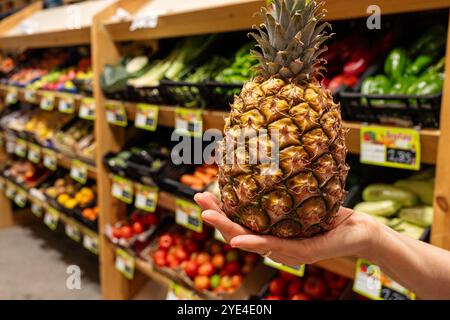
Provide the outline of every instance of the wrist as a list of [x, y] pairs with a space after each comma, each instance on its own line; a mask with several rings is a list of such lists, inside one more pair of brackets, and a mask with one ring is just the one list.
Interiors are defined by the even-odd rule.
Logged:
[[357, 246], [355, 255], [360, 258], [366, 259], [374, 263], [378, 263], [380, 256], [379, 252], [380, 252], [382, 245], [382, 236], [385, 226], [369, 215], [362, 213], [355, 212], [354, 214], [356, 218], [359, 230], [362, 234], [362, 238], [359, 246]]

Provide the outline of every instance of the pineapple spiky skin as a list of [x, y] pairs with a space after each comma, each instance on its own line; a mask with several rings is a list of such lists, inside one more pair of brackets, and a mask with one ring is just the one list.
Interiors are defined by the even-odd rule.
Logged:
[[[274, 0], [274, 12], [265, 12], [265, 25], [259, 28], [260, 35], [255, 37], [264, 53], [258, 54], [261, 64], [258, 76], [245, 84], [239, 96], [236, 96], [225, 126], [226, 139], [221, 150], [222, 162], [219, 166], [219, 181], [224, 211], [229, 218], [258, 233], [269, 234], [284, 238], [308, 238], [334, 227], [335, 218], [345, 196], [345, 184], [348, 168], [345, 162], [346, 150], [339, 104], [334, 103], [330, 92], [322, 87], [317, 79], [321, 66], [319, 55], [324, 50], [319, 47], [328, 36], [323, 33], [324, 25], [317, 26], [317, 10], [319, 6], [314, 1], [296, 0]], [[228, 149], [231, 141], [235, 142], [244, 135], [244, 141], [234, 149]], [[273, 155], [274, 151], [278, 151], [276, 164], [263, 161]], [[291, 25], [278, 19], [292, 19]], [[283, 41], [273, 39], [281, 36]], [[254, 158], [257, 149], [256, 161], [249, 160]], [[297, 41], [298, 47], [291, 44]], [[277, 134], [274, 145], [274, 133]]]

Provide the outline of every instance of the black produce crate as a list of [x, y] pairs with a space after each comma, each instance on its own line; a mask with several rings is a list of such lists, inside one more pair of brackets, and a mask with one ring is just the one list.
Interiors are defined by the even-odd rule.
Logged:
[[208, 82], [204, 84], [206, 90], [205, 97], [206, 103], [208, 107], [220, 109], [225, 110], [230, 110], [230, 104], [233, 103], [234, 95], [238, 95], [244, 84], [219, 83], [217, 82]]
[[126, 99], [121, 99], [121, 100], [137, 102], [148, 103], [158, 104], [165, 103], [160, 93], [160, 86], [138, 87], [128, 86], [126, 92]]
[[75, 79], [71, 81], [75, 86], [79, 92], [87, 96], [92, 96], [93, 92], [92, 85], [92, 80], [81, 80]]
[[112, 158], [116, 156], [116, 153], [112, 152], [108, 152], [105, 156], [104, 154], [103, 161], [104, 165], [106, 166], [111, 173], [121, 176], [126, 176], [126, 168], [124, 168], [117, 166], [111, 165], [109, 161]]
[[206, 102], [206, 98], [208, 94], [208, 91], [203, 83], [192, 83], [180, 81], [160, 80], [160, 86], [159, 91], [163, 100], [166, 104], [179, 106], [186, 107], [198, 108], [203, 107], [210, 107]]
[[344, 120], [373, 123], [392, 124], [406, 127], [417, 126], [429, 128], [438, 128], [439, 126], [441, 99], [442, 101], [442, 93], [424, 96], [422, 95], [377, 95], [373, 94], [369, 95], [362, 94], [358, 92], [342, 91], [339, 94]]
[[206, 191], [208, 186], [201, 190], [195, 190], [186, 185], [182, 184], [179, 180], [183, 174], [192, 174], [195, 170], [196, 165], [180, 165], [168, 164], [162, 168], [158, 177], [157, 182], [160, 188], [166, 191], [182, 196], [189, 198], [193, 198], [196, 193]]

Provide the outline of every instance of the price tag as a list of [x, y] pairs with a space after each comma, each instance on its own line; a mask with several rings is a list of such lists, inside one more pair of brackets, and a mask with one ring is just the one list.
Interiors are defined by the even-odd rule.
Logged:
[[58, 110], [63, 113], [71, 114], [74, 113], [75, 109], [75, 105], [74, 98], [72, 95], [65, 95], [60, 97], [58, 105]]
[[87, 165], [81, 161], [77, 160], [72, 160], [70, 174], [72, 178], [82, 184], [85, 184], [87, 179]]
[[32, 143], [28, 143], [28, 160], [32, 162], [37, 164], [40, 162], [41, 158], [41, 150], [40, 146], [37, 145]]
[[382, 273], [379, 267], [364, 259], [358, 259], [357, 262], [356, 273], [353, 287], [353, 291], [366, 297], [373, 300], [415, 300], [415, 294], [400, 285]]
[[110, 101], [105, 104], [106, 112], [106, 119], [108, 123], [119, 126], [126, 127], [127, 125], [127, 116], [126, 111], [124, 106], [121, 102], [115, 101]]
[[35, 202], [32, 202], [31, 205], [31, 210], [34, 215], [39, 218], [41, 218], [43, 214], [43, 207], [39, 204]]
[[360, 143], [361, 147], [360, 158], [361, 163], [390, 167], [414, 170], [420, 170], [421, 154], [420, 133], [414, 129], [376, 126], [362, 126], [360, 132]]
[[27, 199], [28, 195], [27, 191], [21, 188], [17, 188], [16, 191], [14, 198], [14, 200], [15, 204], [21, 208], [23, 208], [25, 207], [27, 203]]
[[79, 117], [83, 119], [90, 120], [94, 120], [95, 118], [95, 99], [86, 97], [81, 100], [81, 102], [79, 112]]
[[67, 220], [65, 223], [65, 232], [67, 236], [76, 242], [80, 242], [81, 238], [81, 233], [79, 228], [76, 223], [72, 220], [71, 219], [67, 219]]
[[137, 106], [137, 113], [135, 119], [135, 127], [142, 129], [151, 131], [155, 131], [157, 127], [159, 107], [156, 105], [151, 105], [140, 103]]
[[55, 209], [51, 207], [48, 207], [47, 211], [44, 217], [44, 222], [50, 229], [54, 231], [57, 228], [60, 216], [60, 213]]
[[54, 109], [55, 97], [52, 92], [43, 92], [41, 96], [40, 107], [43, 110], [51, 111]]
[[12, 87], [8, 87], [7, 92], [5, 99], [5, 104], [7, 105], [11, 105], [17, 103], [18, 99], [18, 92], [17, 88]]
[[16, 192], [16, 188], [15, 184], [14, 184], [9, 181], [6, 182], [5, 194], [8, 199], [13, 200], [14, 200]]
[[90, 251], [92, 253], [98, 255], [99, 249], [99, 244], [98, 235], [94, 232], [84, 227], [83, 232], [83, 247]]
[[136, 208], [150, 212], [154, 212], [156, 209], [157, 202], [158, 196], [158, 188], [153, 186], [147, 186], [139, 184], [136, 184], [136, 189], [135, 206]]
[[171, 282], [169, 285], [168, 290], [166, 296], [166, 300], [196, 300], [196, 297], [193, 291], [189, 290], [175, 282]]
[[26, 101], [30, 103], [35, 103], [37, 99], [36, 98], [36, 91], [33, 89], [26, 89], [24, 94], [25, 98], [25, 102]]
[[185, 200], [181, 199], [176, 199], [176, 203], [175, 212], [176, 223], [194, 231], [198, 232], [202, 232], [201, 208], [195, 204]]
[[56, 152], [50, 149], [44, 148], [42, 150], [43, 165], [49, 169], [53, 171], [55, 171], [57, 168], [57, 157]]
[[119, 176], [113, 176], [112, 193], [113, 196], [118, 199], [130, 205], [133, 201], [133, 182]]
[[305, 269], [305, 265], [295, 266], [288, 266], [274, 261], [268, 257], [264, 257], [264, 264], [266, 265], [274, 268], [280, 270], [290, 273], [299, 277], [303, 277]]
[[195, 137], [201, 137], [203, 132], [203, 125], [202, 110], [198, 109], [176, 108], [175, 111], [175, 131], [182, 135], [189, 135]]
[[215, 239], [224, 243], [226, 243], [226, 242], [223, 236], [219, 230], [217, 229], [215, 229], [214, 232], [214, 237]]
[[132, 280], [134, 277], [135, 265], [135, 261], [134, 257], [124, 250], [119, 248], [117, 249], [116, 250], [116, 254], [115, 265], [116, 269], [120, 271], [127, 279]]
[[27, 156], [27, 141], [20, 139], [16, 139], [15, 144], [14, 153], [18, 156], [23, 158]]

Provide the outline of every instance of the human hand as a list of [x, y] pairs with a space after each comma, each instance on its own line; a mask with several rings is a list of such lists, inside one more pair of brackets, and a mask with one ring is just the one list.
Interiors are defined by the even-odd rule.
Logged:
[[283, 239], [268, 235], [258, 235], [253, 233], [248, 229], [228, 219], [221, 209], [219, 200], [211, 193], [197, 193], [193, 199], [203, 208], [202, 219], [216, 228], [221, 232], [224, 238], [232, 247], [254, 252], [266, 256], [277, 262], [292, 266], [315, 263], [315, 262], [336, 257], [359, 255], [369, 259], [373, 245], [377, 240], [378, 222], [366, 214], [354, 212], [350, 209], [341, 207], [336, 220], [337, 227], [323, 234], [307, 239]]

